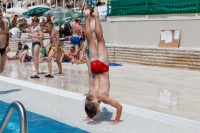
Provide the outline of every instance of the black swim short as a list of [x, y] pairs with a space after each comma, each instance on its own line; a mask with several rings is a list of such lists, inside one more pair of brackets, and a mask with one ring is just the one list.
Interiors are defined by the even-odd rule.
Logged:
[[0, 54], [3, 55], [5, 53], [6, 49], [7, 48], [2, 48], [4, 49], [0, 49]]

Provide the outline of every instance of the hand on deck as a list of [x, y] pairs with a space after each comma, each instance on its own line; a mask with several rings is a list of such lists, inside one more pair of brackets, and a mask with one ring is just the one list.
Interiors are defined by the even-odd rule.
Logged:
[[88, 121], [92, 120], [92, 119], [88, 117], [84, 119], [82, 120], [84, 121]]

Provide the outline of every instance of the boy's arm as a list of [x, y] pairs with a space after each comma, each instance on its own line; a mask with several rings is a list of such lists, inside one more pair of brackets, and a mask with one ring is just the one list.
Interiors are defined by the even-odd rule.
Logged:
[[[8, 31], [8, 33], [7, 33], [7, 40], [6, 40], [6, 45], [5, 48], [7, 48], [7, 51], [6, 52], [9, 52], [10, 51], [10, 47], [9, 48], [10, 32]], [[6, 22], [6, 25], [8, 27], [8, 23]], [[7, 48], [8, 47], [8, 48]]]
[[106, 96], [104, 96], [103, 95], [102, 100], [103, 103], [111, 105], [111, 106], [116, 108], [117, 110], [115, 120], [110, 124], [118, 124], [119, 121], [121, 116], [122, 111], [122, 107], [118, 102], [113, 99], [110, 98]]
[[79, 36], [83, 37], [82, 36], [82, 26], [79, 34]]
[[38, 39], [43, 40], [44, 39], [44, 35], [42, 30], [40, 26], [38, 26], [38, 30], [39, 36], [37, 36]]
[[60, 61], [61, 59], [61, 63], [64, 57], [64, 51], [61, 56], [61, 57]]
[[22, 61], [20, 62], [24, 62], [24, 61], [27, 51], [24, 51], [23, 58], [22, 56]]

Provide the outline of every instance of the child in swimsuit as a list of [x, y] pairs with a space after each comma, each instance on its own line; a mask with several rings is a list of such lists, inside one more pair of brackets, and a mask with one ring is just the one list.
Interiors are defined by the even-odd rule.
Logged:
[[75, 63], [76, 59], [75, 47], [73, 45], [70, 49], [70, 51], [69, 55], [71, 63]]
[[24, 47], [22, 51], [19, 56], [20, 62], [30, 62], [31, 60], [31, 58], [28, 54], [28, 49], [30, 48], [26, 45], [24, 45]]
[[22, 43], [20, 41], [18, 44], [18, 48], [15, 56], [11, 57], [7, 56], [7, 59], [10, 60], [14, 60], [19, 59], [19, 56], [22, 50]]

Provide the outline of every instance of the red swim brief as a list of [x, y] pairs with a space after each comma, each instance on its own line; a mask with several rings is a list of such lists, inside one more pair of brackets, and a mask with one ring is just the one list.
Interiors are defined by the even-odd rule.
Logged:
[[109, 66], [105, 65], [105, 64], [98, 60], [95, 60], [91, 62], [91, 72], [95, 74], [99, 74], [104, 73], [109, 71]]

